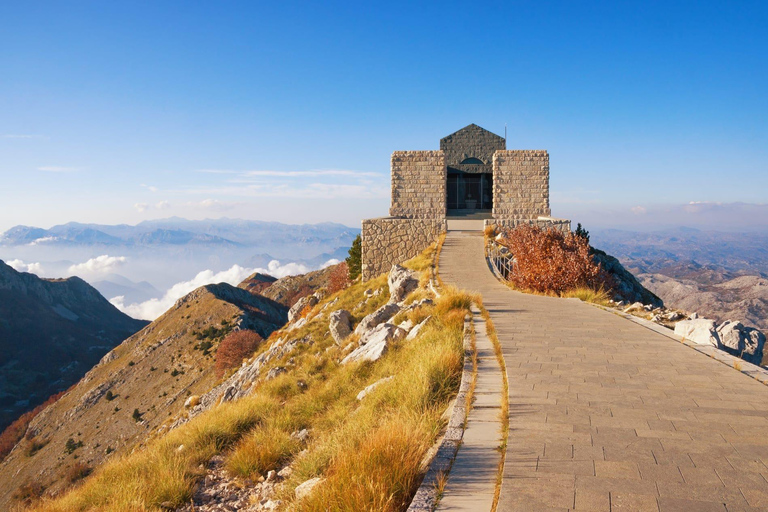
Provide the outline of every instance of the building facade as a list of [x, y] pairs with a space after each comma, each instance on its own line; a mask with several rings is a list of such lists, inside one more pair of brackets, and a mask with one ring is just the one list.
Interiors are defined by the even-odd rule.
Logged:
[[424, 151], [395, 151], [391, 158], [391, 203], [389, 217], [364, 220], [362, 224], [362, 248], [363, 278], [368, 279], [389, 270], [391, 266], [416, 256], [447, 230], [452, 219], [476, 219], [485, 221], [481, 225], [495, 225], [502, 228], [510, 228], [523, 223], [570, 231], [570, 221], [550, 218], [549, 187], [549, 156], [546, 150], [507, 150], [505, 139], [476, 125], [472, 124], [440, 140], [440, 150]]

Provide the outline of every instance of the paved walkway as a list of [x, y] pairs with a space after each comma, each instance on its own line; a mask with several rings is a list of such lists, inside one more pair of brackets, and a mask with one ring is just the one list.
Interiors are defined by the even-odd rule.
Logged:
[[440, 274], [445, 283], [480, 292], [494, 322], [503, 349], [509, 380], [510, 430], [499, 507], [501, 511], [575, 510], [598, 511], [735, 511], [768, 510], [768, 387], [686, 346], [611, 313], [577, 301], [515, 293], [495, 280], [485, 264], [481, 233], [449, 232], [440, 259]]
[[477, 377], [473, 404], [468, 416], [467, 424], [457, 456], [451, 468], [444, 494], [436, 510], [453, 512], [466, 511], [491, 510], [495, 493], [500, 453], [498, 449], [501, 444], [501, 399], [503, 395], [503, 382], [502, 373], [492, 343], [487, 335], [485, 321], [480, 315], [480, 311], [473, 307], [473, 319], [475, 330], [475, 344], [477, 355]]

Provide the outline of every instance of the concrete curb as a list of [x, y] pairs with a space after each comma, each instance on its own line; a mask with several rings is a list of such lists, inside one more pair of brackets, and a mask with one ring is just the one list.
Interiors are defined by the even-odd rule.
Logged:
[[472, 329], [473, 321], [471, 317], [464, 322], [463, 348], [464, 352], [464, 363], [460, 387], [453, 405], [445, 434], [433, 447], [434, 456], [430, 463], [424, 478], [408, 508], [408, 512], [431, 512], [436, 508], [438, 498], [437, 491], [438, 484], [441, 477], [449, 472], [456, 456], [463, 437], [467, 415], [467, 394], [474, 379], [472, 357], [474, 353], [472, 342]]
[[[721, 363], [749, 376], [763, 384], [768, 386], [768, 370], [709, 345], [700, 345], [688, 339], [675, 334], [668, 328], [657, 324], [649, 320], [641, 318], [616, 310], [595, 304], [588, 303], [594, 306], [617, 315], [664, 336], [669, 338], [710, 357]], [[737, 363], [740, 368], [736, 367]]]

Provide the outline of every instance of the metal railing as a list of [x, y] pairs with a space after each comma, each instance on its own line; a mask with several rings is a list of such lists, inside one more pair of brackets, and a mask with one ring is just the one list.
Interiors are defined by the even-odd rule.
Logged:
[[508, 248], [495, 242], [494, 240], [489, 240], [487, 247], [487, 258], [492, 271], [501, 279], [508, 280], [511, 273], [515, 272], [517, 265], [517, 261]]

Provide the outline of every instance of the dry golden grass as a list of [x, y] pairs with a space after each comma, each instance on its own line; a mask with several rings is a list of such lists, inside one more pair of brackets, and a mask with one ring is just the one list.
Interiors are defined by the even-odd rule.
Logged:
[[604, 306], [610, 306], [610, 298], [608, 293], [602, 288], [597, 290], [586, 287], [581, 287], [575, 289], [569, 290], [559, 295], [564, 298], [577, 298], [583, 301]]
[[[459, 388], [463, 363], [462, 324], [472, 297], [450, 289], [432, 305], [413, 315], [413, 320], [431, 315], [435, 317], [416, 340], [399, 344], [378, 362], [339, 365], [346, 346], [338, 347], [328, 333], [328, 313], [341, 307], [350, 310], [357, 321], [389, 300], [385, 275], [365, 283], [357, 283], [327, 298], [313, 310], [306, 325], [290, 334], [291, 339], [310, 337], [314, 343], [300, 345], [291, 353], [272, 361], [261, 372], [283, 365], [290, 371], [259, 385], [253, 395], [235, 402], [222, 404], [150, 443], [143, 449], [116, 459], [97, 469], [82, 485], [62, 497], [37, 504], [37, 510], [70, 512], [92, 510], [155, 510], [162, 506], [178, 506], [188, 502], [203, 472], [199, 467], [216, 454], [224, 454], [228, 469], [237, 476], [253, 478], [291, 462], [293, 473], [280, 490], [281, 499], [298, 510], [399, 510], [408, 502], [420, 479], [420, 462], [446, 425], [442, 414]], [[293, 488], [314, 475], [325, 479], [311, 496], [295, 504]], [[362, 401], [355, 400], [359, 390], [390, 375], [392, 380], [378, 387]], [[430, 270], [434, 247], [428, 256], [423, 255], [408, 264], [425, 273]], [[311, 435], [304, 445], [289, 434], [307, 427]], [[369, 288], [382, 290], [382, 294], [366, 299], [362, 292]], [[258, 351], [264, 351], [281, 333], [276, 333]], [[322, 311], [324, 303], [337, 299], [333, 307]]]

